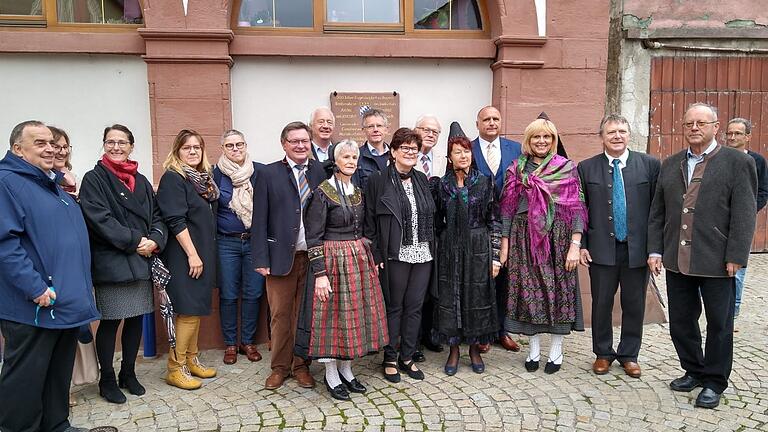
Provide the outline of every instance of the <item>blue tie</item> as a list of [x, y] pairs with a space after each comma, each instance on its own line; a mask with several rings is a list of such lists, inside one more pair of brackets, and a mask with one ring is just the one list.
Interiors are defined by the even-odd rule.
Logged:
[[627, 235], [626, 208], [625, 195], [625, 190], [621, 170], [619, 165], [620, 161], [619, 159], [614, 159], [613, 162], [613, 193], [612, 206], [614, 222], [615, 238], [619, 241], [626, 241]]

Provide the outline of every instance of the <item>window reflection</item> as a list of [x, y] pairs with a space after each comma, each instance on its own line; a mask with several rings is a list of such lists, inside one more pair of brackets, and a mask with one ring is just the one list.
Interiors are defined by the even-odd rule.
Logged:
[[475, 0], [414, 0], [414, 29], [438, 29], [451, 30], [455, 29], [466, 30], [476, 30], [482, 28], [479, 8]]
[[400, 23], [400, 0], [327, 0], [326, 22], [353, 23], [372, 23], [383, 24]]
[[86, 23], [109, 24], [143, 24], [142, 10], [139, 0], [57, 0], [57, 5], [58, 21], [62, 23]]
[[41, 0], [0, 0], [0, 14], [7, 15], [11, 15], [38, 16], [42, 15], [42, 11]]
[[243, 27], [313, 27], [313, 9], [311, 0], [242, 0], [238, 17], [238, 26]]

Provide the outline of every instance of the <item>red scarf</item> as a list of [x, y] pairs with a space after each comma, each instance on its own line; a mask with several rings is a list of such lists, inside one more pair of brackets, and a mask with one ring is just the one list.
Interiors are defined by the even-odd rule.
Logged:
[[105, 153], [101, 160], [102, 165], [109, 171], [115, 175], [131, 192], [134, 192], [135, 184], [135, 178], [138, 168], [138, 162], [129, 160], [122, 162], [112, 161]]

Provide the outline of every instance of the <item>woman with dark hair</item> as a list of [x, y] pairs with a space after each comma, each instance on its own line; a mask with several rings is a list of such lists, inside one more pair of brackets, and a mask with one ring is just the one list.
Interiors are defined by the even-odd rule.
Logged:
[[352, 371], [352, 360], [378, 351], [387, 343], [386, 314], [376, 267], [368, 241], [363, 237], [364, 201], [363, 192], [350, 181], [357, 167], [359, 149], [356, 141], [344, 140], [334, 146], [334, 176], [323, 182], [313, 191], [304, 214], [304, 219], [311, 272], [305, 293], [297, 340], [296, 352], [303, 357], [314, 358], [326, 366], [325, 378], [326, 386], [332, 397], [341, 400], [350, 400], [349, 392], [366, 393], [366, 388], [355, 377]]
[[[374, 259], [381, 269], [379, 275], [386, 304], [389, 342], [385, 348], [383, 368], [384, 377], [391, 382], [400, 382], [398, 367], [413, 379], [424, 380], [424, 374], [415, 364], [412, 357], [418, 345], [423, 301], [429, 285], [435, 246], [434, 225], [435, 206], [427, 178], [424, 174], [414, 169], [422, 143], [420, 136], [413, 129], [401, 128], [394, 133], [390, 147], [391, 160], [388, 168], [369, 176], [365, 197], [365, 236], [372, 241]], [[399, 357], [396, 348], [399, 342]]]
[[175, 138], [170, 152], [164, 163], [165, 172], [161, 178], [158, 190], [158, 204], [170, 234], [163, 256], [172, 276], [166, 288], [176, 314], [176, 346], [170, 349], [166, 381], [169, 385], [188, 390], [196, 389], [202, 386], [202, 382], [196, 378], [213, 378], [216, 374], [216, 369], [204, 366], [199, 359], [198, 339], [201, 316], [210, 314], [212, 291], [216, 282], [217, 270], [216, 213], [220, 192], [212, 177], [212, 169], [206, 155], [203, 137], [195, 131], [184, 129]]
[[530, 352], [524, 365], [530, 373], [539, 368], [540, 348], [539, 333], [551, 333], [551, 346], [545, 373], [555, 373], [561, 368], [563, 357], [562, 345], [563, 337], [571, 332], [584, 330], [582, 306], [577, 282], [578, 275], [576, 270], [580, 255], [580, 242], [584, 224], [587, 220], [586, 207], [575, 163], [556, 154], [558, 133], [553, 123], [545, 119], [537, 119], [525, 128], [521, 157], [507, 168], [501, 201], [502, 227], [501, 262], [506, 262], [509, 270], [509, 293], [505, 328], [508, 332], [528, 335]]
[[466, 343], [470, 345], [469, 351], [471, 366], [474, 372], [481, 373], [486, 369], [480, 354], [479, 344], [491, 343], [498, 332], [494, 278], [500, 271], [500, 225], [497, 220], [492, 181], [472, 166], [472, 149], [470, 141], [464, 136], [450, 138], [448, 142], [448, 157], [446, 174], [440, 179], [435, 190], [436, 218], [436, 230], [438, 234], [437, 272], [438, 276], [437, 292], [434, 296], [438, 302], [435, 315], [435, 326], [439, 342], [450, 344], [450, 352], [444, 368], [446, 375], [456, 375], [460, 356], [459, 343]]
[[[111, 403], [124, 403], [126, 398], [119, 388], [127, 388], [132, 395], [143, 395], [146, 391], [136, 378], [134, 366], [141, 339], [143, 315], [153, 310], [153, 299], [150, 257], [164, 248], [167, 238], [167, 232], [162, 220], [151, 182], [138, 171], [138, 163], [129, 159], [135, 145], [133, 134], [126, 126], [115, 124], [105, 129], [103, 136], [103, 156], [93, 169], [84, 175], [79, 195], [81, 206], [89, 231], [92, 261], [92, 275], [97, 306], [102, 316], [96, 335], [95, 341], [101, 372], [99, 384], [100, 394]], [[121, 369], [118, 382], [113, 367], [113, 360], [117, 331], [121, 321], [123, 325], [121, 337], [122, 353]]]
[[48, 126], [52, 133], [54, 142], [59, 149], [54, 156], [54, 169], [62, 174], [57, 180], [63, 190], [71, 195], [76, 197], [78, 193], [77, 177], [72, 173], [71, 154], [72, 147], [70, 143], [70, 139], [67, 133], [62, 129], [52, 126]]

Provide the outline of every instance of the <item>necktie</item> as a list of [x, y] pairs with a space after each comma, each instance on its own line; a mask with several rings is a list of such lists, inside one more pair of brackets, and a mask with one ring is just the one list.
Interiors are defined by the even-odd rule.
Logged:
[[499, 156], [496, 148], [491, 142], [487, 147], [487, 161], [488, 165], [491, 170], [492, 174], [495, 175], [499, 168]]
[[426, 175], [427, 178], [431, 178], [431, 175], [428, 162], [429, 162], [429, 159], [427, 155], [422, 155], [421, 158], [422, 166], [423, 170]]
[[615, 236], [618, 241], [625, 241], [627, 237], [626, 204], [625, 199], [625, 190], [623, 180], [619, 163], [620, 163], [619, 159], [613, 159], [613, 185], [612, 208], [613, 212]]
[[310, 192], [308, 182], [306, 177], [305, 170], [306, 165], [298, 164], [293, 167], [299, 171], [298, 180], [298, 186], [299, 194], [302, 210], [304, 209]]

